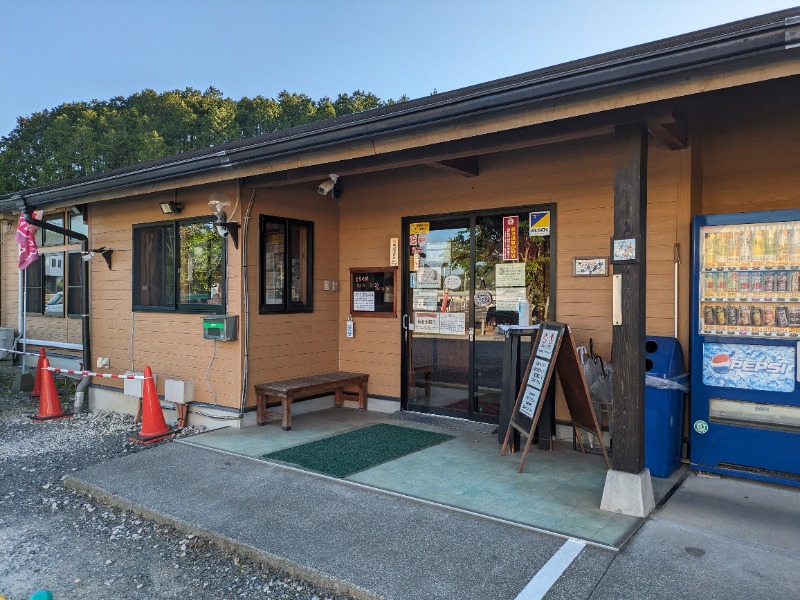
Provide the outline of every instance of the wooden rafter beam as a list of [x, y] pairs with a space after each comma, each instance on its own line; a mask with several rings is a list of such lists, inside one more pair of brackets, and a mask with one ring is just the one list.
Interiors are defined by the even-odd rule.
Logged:
[[687, 140], [688, 138], [685, 120], [677, 114], [671, 112], [660, 119], [647, 120], [646, 123], [649, 133], [664, 143], [669, 148], [673, 150], [685, 149], [688, 145]]
[[475, 177], [479, 175], [479, 161], [477, 156], [472, 156], [459, 159], [443, 160], [428, 164], [428, 166], [444, 171], [453, 172], [466, 177]]

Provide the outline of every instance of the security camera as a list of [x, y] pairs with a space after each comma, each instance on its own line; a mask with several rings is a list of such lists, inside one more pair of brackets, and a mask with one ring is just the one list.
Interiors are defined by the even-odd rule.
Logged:
[[317, 190], [320, 195], [325, 195], [330, 192], [334, 190], [338, 179], [338, 175], [332, 174], [330, 177], [330, 179], [323, 182], [318, 186]]
[[325, 195], [331, 191], [336, 184], [331, 180], [327, 180], [318, 186], [317, 190], [320, 195]]

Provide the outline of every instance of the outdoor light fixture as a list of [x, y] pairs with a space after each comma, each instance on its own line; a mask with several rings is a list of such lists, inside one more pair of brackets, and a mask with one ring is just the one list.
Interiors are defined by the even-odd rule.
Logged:
[[332, 198], [337, 200], [340, 196], [340, 189], [337, 184], [339, 176], [335, 174], [331, 174], [329, 179], [321, 183], [317, 188], [318, 193], [321, 195], [325, 195], [329, 192], [332, 192]]
[[163, 214], [167, 215], [172, 214], [177, 214], [181, 212], [183, 207], [182, 204], [172, 201], [166, 201], [158, 203]]
[[222, 237], [230, 236], [236, 249], [238, 249], [238, 232], [241, 224], [234, 222], [228, 222], [226, 212], [230, 207], [230, 201], [227, 195], [220, 193], [215, 193], [210, 198], [208, 205], [210, 210], [214, 213], [215, 217], [214, 225], [219, 233]]

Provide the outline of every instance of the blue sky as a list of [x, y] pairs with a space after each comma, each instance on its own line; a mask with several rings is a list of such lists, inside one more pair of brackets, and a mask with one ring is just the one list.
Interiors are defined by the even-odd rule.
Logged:
[[442, 92], [793, 6], [794, 2], [767, 0], [348, 0], [337, 2], [315, 0], [0, 0], [0, 136], [15, 128], [16, 118], [67, 102], [125, 96], [146, 88], [162, 91], [192, 87], [203, 90], [213, 85], [232, 98], [261, 95], [273, 97], [283, 89], [317, 98], [360, 89], [374, 93], [382, 99], [427, 96], [435, 89]]

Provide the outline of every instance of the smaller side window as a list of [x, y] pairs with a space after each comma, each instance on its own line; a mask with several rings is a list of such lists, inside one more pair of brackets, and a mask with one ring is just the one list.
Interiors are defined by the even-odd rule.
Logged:
[[260, 223], [260, 313], [292, 312], [313, 312], [313, 222], [261, 215]]

